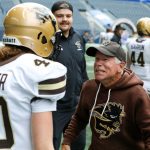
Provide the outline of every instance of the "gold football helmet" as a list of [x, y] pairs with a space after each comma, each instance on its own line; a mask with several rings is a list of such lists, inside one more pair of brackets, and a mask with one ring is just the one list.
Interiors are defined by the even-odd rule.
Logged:
[[146, 17], [144, 17], [140, 19], [137, 21], [137, 33], [141, 36], [146, 35], [150, 36], [150, 18]]
[[4, 30], [5, 28], [3, 39], [3, 43], [6, 44], [21, 46], [26, 47], [32, 50], [33, 52], [42, 57], [47, 57], [53, 54], [53, 48], [55, 41], [55, 34], [58, 30], [58, 26], [56, 20], [54, 16], [48, 8], [40, 4], [28, 2], [29, 3], [25, 3], [19, 4], [10, 9], [6, 15], [5, 19], [4, 20]]

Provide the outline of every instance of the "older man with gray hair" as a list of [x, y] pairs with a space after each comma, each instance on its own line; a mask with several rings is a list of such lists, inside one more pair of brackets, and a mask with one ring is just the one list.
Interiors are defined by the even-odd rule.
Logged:
[[86, 52], [90, 56], [95, 57], [94, 70], [95, 75], [95, 79], [89, 80], [85, 82], [82, 88], [80, 99], [78, 106], [75, 113], [72, 118], [71, 122], [65, 132], [63, 141], [62, 150], [70, 150], [70, 145], [74, 139], [80, 132], [89, 123], [91, 128], [92, 134], [91, 144], [89, 150], [149, 150], [150, 148], [150, 99], [143, 87], [143, 82], [135, 75], [133, 71], [126, 69], [126, 54], [119, 44], [110, 41], [104, 43], [98, 47], [89, 47]]

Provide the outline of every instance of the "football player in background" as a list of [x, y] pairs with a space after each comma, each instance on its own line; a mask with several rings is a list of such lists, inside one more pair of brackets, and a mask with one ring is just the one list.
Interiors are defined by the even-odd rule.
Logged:
[[132, 38], [128, 41], [127, 45], [128, 53], [128, 58], [127, 63], [128, 61], [128, 67], [132, 69], [144, 82], [144, 87], [148, 92], [150, 96], [150, 57], [149, 59], [150, 55], [150, 18], [148, 17], [142, 17], [144, 18], [140, 18], [137, 22], [137, 29], [138, 37]]
[[52, 56], [54, 52], [54, 41], [58, 27], [55, 18], [47, 7], [36, 3], [23, 3], [15, 6], [8, 11], [4, 20], [4, 33], [3, 40], [4, 46], [0, 50], [0, 149], [23, 150], [54, 150], [53, 141], [52, 111], [56, 111], [56, 102], [63, 97], [65, 93], [66, 77], [66, 67], [59, 63], [44, 58]]
[[106, 31], [105, 32], [101, 32], [100, 35], [100, 43], [104, 43], [102, 42], [106, 40], [108, 41], [109, 40], [110, 41], [114, 35], [111, 24], [107, 24], [106, 26], [105, 24]]

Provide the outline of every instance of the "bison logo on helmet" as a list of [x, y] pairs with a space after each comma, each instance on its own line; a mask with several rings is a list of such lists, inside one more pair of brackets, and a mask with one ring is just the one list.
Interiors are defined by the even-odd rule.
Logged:
[[120, 125], [122, 122], [122, 117], [126, 116], [125, 115], [124, 108], [125, 107], [120, 104], [115, 103], [113, 102], [109, 102], [103, 114], [104, 115], [101, 115], [102, 111], [103, 111], [104, 107], [105, 104], [101, 104], [95, 107], [95, 108], [92, 115], [94, 118], [94, 127], [95, 131], [99, 134], [99, 138], [102, 139], [108, 138], [109, 137], [113, 134], [115, 134], [115, 133], [120, 131]]
[[[54, 16], [50, 11], [50, 10], [45, 7], [41, 7], [34, 6], [26, 8], [26, 12], [27, 10], [26, 14], [29, 15], [30, 15], [31, 18], [36, 18], [36, 19], [41, 21], [42, 24], [48, 21], [52, 21], [56, 22], [56, 20]], [[31, 12], [33, 13], [28, 13]]]

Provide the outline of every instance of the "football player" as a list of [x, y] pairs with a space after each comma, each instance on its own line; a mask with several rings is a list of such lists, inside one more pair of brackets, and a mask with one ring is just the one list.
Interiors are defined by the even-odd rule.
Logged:
[[8, 11], [4, 20], [4, 31], [3, 42], [4, 46], [0, 50], [0, 149], [23, 150], [54, 150], [53, 145], [52, 138], [53, 140], [52, 111], [56, 111], [56, 102], [64, 96], [66, 83], [66, 67], [59, 63], [45, 58], [52, 57], [55, 52], [53, 49], [57, 42], [55, 41], [58, 29], [58, 27], [55, 18], [47, 7], [36, 3], [23, 3], [15, 6]]
[[110, 41], [114, 35], [111, 24], [107, 24], [106, 26], [105, 24], [106, 31], [104, 32], [100, 32], [100, 43], [103, 43], [103, 41], [108, 41], [109, 40]]
[[127, 45], [128, 53], [128, 58], [127, 63], [128, 61], [128, 67], [130, 67], [144, 82], [144, 87], [148, 92], [150, 96], [150, 18], [146, 17], [142, 17], [144, 18], [140, 18], [137, 22], [137, 29], [138, 37], [132, 38], [128, 41]]

